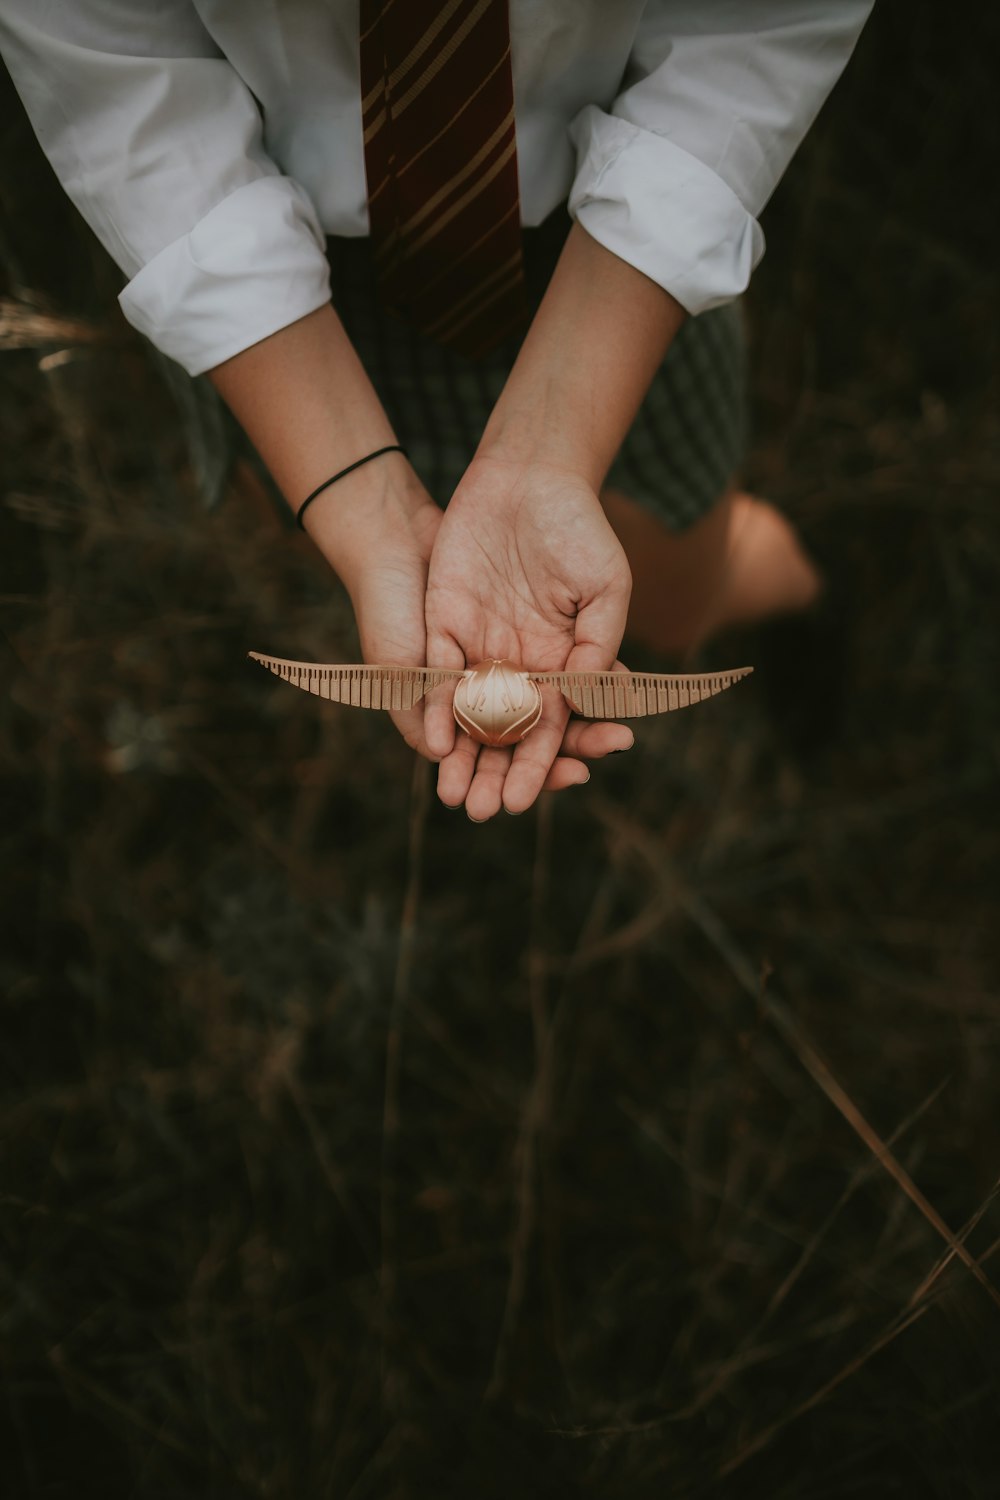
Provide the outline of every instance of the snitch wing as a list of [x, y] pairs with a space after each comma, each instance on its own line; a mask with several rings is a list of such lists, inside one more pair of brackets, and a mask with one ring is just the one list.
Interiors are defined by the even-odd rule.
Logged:
[[459, 670], [399, 667], [353, 664], [321, 664], [286, 660], [250, 651], [249, 657], [283, 680], [303, 690], [330, 701], [373, 709], [399, 710], [412, 708], [431, 688], [443, 682], [457, 682], [465, 674]]
[[696, 674], [671, 674], [612, 672], [580, 672], [530, 673], [534, 681], [559, 688], [576, 713], [586, 718], [610, 720], [641, 717], [665, 712], [695, 704], [718, 694], [753, 672], [752, 666], [726, 671]]

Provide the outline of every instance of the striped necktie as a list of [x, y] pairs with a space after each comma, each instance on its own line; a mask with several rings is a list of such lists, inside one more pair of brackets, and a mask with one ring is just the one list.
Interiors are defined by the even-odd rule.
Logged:
[[486, 353], [526, 320], [507, 0], [361, 0], [361, 75], [365, 160], [371, 233], [381, 294], [387, 305], [430, 337], [474, 358]]

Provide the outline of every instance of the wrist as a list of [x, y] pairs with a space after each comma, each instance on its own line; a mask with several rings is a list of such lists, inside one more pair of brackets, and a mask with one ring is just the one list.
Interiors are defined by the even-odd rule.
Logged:
[[440, 514], [403, 453], [387, 453], [345, 476], [316, 497], [305, 515], [303, 529], [351, 591], [356, 578], [368, 568], [385, 548], [418, 540]]
[[393, 443], [382, 445], [347, 465], [325, 480], [308, 494], [298, 507], [296, 520], [300, 529], [305, 529], [304, 519], [310, 506], [323, 494], [337, 483], [345, 479], [353, 472], [369, 463], [373, 462], [391, 452], [400, 452], [407, 458], [406, 450], [399, 444]]
[[477, 462], [506, 466], [511, 469], [538, 469], [556, 471], [585, 483], [596, 492], [600, 490], [613, 454], [605, 455], [592, 439], [593, 428], [575, 411], [570, 409], [555, 380], [546, 380], [525, 391], [504, 392], [492, 413], [475, 456]]
[[479, 448], [448, 507], [448, 512], [462, 510], [470, 505], [484, 507], [491, 516], [502, 516], [531, 506], [541, 496], [551, 493], [554, 487], [561, 493], [590, 494], [600, 510], [599, 485], [578, 461], [578, 456], [559, 455], [550, 447], [531, 448], [522, 444], [513, 444], [509, 447]]

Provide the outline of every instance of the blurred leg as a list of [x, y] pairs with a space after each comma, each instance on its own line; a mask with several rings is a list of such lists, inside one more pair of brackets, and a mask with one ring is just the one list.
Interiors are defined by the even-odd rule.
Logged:
[[807, 608], [820, 594], [823, 582], [789, 521], [767, 502], [732, 488], [698, 521], [679, 534], [671, 532], [654, 515], [618, 491], [606, 491], [602, 497], [606, 512], [624, 547], [634, 576], [627, 637], [637, 643], [667, 654], [682, 654], [693, 650], [724, 629]]

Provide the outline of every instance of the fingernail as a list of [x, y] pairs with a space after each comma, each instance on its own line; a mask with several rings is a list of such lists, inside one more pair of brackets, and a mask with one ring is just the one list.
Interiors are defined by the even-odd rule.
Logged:
[[442, 805], [446, 810], [453, 811], [461, 810], [462, 804], [449, 804], [445, 802], [442, 802]]
[[576, 782], [571, 785], [585, 785], [590, 781], [591, 777], [591, 773], [589, 771], [585, 778], [581, 781]]
[[488, 819], [478, 819], [471, 816], [471, 814], [467, 814], [469, 821], [475, 824], [479, 824], [484, 823]]
[[514, 810], [509, 808], [505, 806], [504, 810], [508, 815], [513, 816], [520, 816], [524, 810]]

